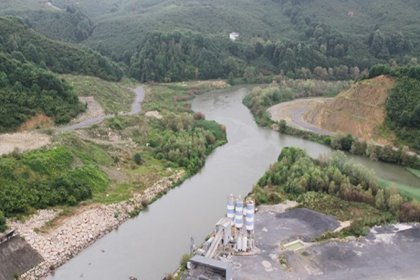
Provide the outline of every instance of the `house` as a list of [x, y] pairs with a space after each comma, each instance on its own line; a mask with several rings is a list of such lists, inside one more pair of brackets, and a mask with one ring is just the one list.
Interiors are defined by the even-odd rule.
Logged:
[[239, 36], [239, 33], [235, 32], [233, 32], [229, 34], [229, 37], [231, 41], [235, 41]]

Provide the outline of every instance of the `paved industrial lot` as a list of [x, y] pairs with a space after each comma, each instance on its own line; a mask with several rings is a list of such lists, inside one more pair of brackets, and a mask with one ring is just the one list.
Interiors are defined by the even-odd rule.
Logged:
[[[232, 258], [235, 280], [262, 279], [419, 279], [420, 271], [420, 262], [418, 258], [420, 254], [420, 225], [413, 224], [409, 225], [401, 224], [373, 228], [366, 238], [342, 240], [338, 241], [334, 240], [321, 243], [310, 243], [314, 238], [327, 231], [331, 231], [339, 227], [339, 222], [333, 217], [328, 216], [306, 209], [293, 209], [287, 212], [266, 207], [256, 214], [256, 234], [258, 253], [252, 256], [236, 256]], [[281, 245], [296, 239], [303, 240], [307, 247], [294, 251], [284, 251]]]

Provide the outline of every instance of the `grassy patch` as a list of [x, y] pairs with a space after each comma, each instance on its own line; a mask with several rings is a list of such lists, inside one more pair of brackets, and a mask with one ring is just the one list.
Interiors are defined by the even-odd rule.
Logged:
[[380, 178], [378, 178], [379, 185], [387, 189], [392, 187], [396, 187], [399, 191], [401, 193], [408, 197], [416, 199], [420, 201], [420, 188], [418, 187], [414, 187], [400, 183], [395, 182], [387, 180]]
[[198, 94], [215, 89], [223, 88], [229, 86], [223, 81], [214, 81], [199, 81], [185, 82], [162, 84], [147, 88], [146, 96], [142, 105], [144, 112], [156, 110], [160, 111], [183, 112], [190, 109], [190, 101]]
[[96, 77], [75, 75], [61, 75], [73, 88], [75, 93], [79, 96], [93, 96], [105, 111], [107, 113], [112, 113], [125, 112], [131, 110], [131, 105], [134, 99], [134, 92], [130, 89], [135, 87], [135, 82], [124, 78], [121, 82], [109, 82]]
[[420, 178], [420, 170], [415, 169], [411, 168], [408, 168], [406, 169], [417, 177]]
[[338, 219], [342, 221], [364, 219], [375, 219], [379, 218], [383, 216], [383, 212], [365, 203], [346, 201], [334, 196], [328, 194], [322, 193], [312, 192], [308, 192], [298, 197], [297, 201], [300, 203], [300, 206], [319, 212], [329, 215], [334, 216]]

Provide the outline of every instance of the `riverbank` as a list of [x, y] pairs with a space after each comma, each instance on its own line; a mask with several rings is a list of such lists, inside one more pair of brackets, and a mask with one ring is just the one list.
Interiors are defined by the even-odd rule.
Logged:
[[118, 203], [106, 205], [90, 205], [82, 207], [78, 210], [76, 214], [69, 217], [65, 217], [60, 220], [59, 225], [46, 230], [41, 230], [60, 216], [60, 211], [54, 210], [41, 210], [24, 222], [16, 221], [9, 223], [10, 227], [16, 229], [17, 233], [21, 236], [44, 258], [44, 262], [22, 275], [20, 279], [31, 280], [43, 279], [57, 268], [105, 235], [115, 229], [125, 221], [143, 209], [147, 204], [165, 193], [183, 179], [185, 172], [181, 171], [170, 176], [160, 180], [142, 193], [135, 195], [132, 199]]

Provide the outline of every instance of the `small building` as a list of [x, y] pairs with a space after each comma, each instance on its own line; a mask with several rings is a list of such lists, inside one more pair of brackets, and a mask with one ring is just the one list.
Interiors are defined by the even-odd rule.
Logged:
[[239, 36], [239, 33], [235, 32], [233, 32], [229, 34], [229, 37], [231, 41], [236, 41]]
[[232, 280], [233, 278], [232, 266], [231, 263], [228, 263], [217, 260], [204, 257], [202, 256], [196, 255], [190, 259], [189, 263], [190, 269], [189, 268], [190, 275], [186, 276], [186, 280]]

